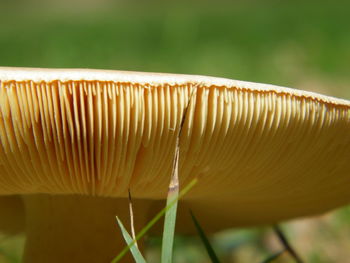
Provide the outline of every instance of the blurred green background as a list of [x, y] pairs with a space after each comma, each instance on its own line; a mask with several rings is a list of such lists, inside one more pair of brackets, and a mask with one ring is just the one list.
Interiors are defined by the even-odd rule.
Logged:
[[[253, 1], [165, 1], [59, 0], [55, 1], [39, 0], [0, 0], [0, 66], [50, 67], [67, 68], [74, 67], [181, 73], [208, 75], [288, 86], [350, 99], [350, 1]], [[350, 208], [344, 208], [335, 212], [315, 218], [296, 220], [282, 225], [295, 248], [307, 262], [350, 262]], [[212, 239], [224, 262], [260, 262], [281, 247], [273, 233], [268, 227], [253, 229], [233, 230], [220, 233]], [[176, 241], [175, 262], [209, 262], [200, 242], [196, 238], [178, 237]], [[24, 236], [0, 237], [0, 262], [19, 262]], [[159, 239], [149, 239], [148, 257], [157, 259], [159, 251]], [[277, 262], [292, 262], [288, 256], [282, 256]]]

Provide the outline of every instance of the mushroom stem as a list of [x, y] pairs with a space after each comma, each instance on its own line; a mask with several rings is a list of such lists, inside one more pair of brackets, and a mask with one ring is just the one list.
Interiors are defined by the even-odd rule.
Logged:
[[0, 210], [2, 215], [5, 215], [0, 217], [0, 232], [9, 235], [13, 235], [24, 231], [24, 219], [25, 221], [24, 208], [23, 203], [19, 195], [14, 195], [12, 196], [0, 196]]
[[[29, 195], [24, 197], [24, 201], [26, 209], [26, 227], [27, 239], [24, 254], [24, 263], [31, 263], [80, 262], [98, 263], [109, 262], [119, 253], [126, 244], [116, 223], [116, 216], [117, 214], [126, 225], [129, 223], [128, 199], [121, 199], [72, 195], [53, 196], [51, 195]], [[133, 205], [135, 209], [135, 228], [140, 229], [144, 224], [148, 210], [148, 200], [134, 200]], [[123, 259], [123, 262], [133, 262], [130, 254]]]

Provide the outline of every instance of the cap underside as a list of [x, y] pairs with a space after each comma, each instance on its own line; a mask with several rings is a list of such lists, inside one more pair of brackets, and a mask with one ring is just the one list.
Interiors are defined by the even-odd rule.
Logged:
[[218, 78], [210, 85], [210, 78], [197, 76], [186, 83], [182, 75], [176, 83], [176, 75], [171, 75], [171, 81], [166, 82], [166, 75], [149, 74], [148, 78], [154, 81], [136, 83], [137, 77], [126, 80], [125, 74], [118, 81], [118, 71], [112, 79], [84, 79], [89, 70], [80, 77], [78, 70], [72, 80], [59, 78], [61, 70], [54, 78], [55, 70], [49, 71], [50, 80], [45, 78], [45, 71], [41, 70], [42, 77], [29, 78], [34, 69], [21, 71], [25, 77], [18, 73], [9, 74], [7, 69], [0, 73], [0, 194], [28, 194], [32, 193], [79, 194], [120, 197], [126, 196], [130, 187], [135, 198], [165, 199], [170, 177], [178, 129], [186, 107], [188, 108], [180, 141], [180, 182], [182, 187], [194, 177], [199, 177], [199, 184], [184, 198], [205, 212], [209, 208], [216, 212], [232, 209], [238, 217], [256, 219], [254, 215], [266, 214], [266, 220], [321, 212], [349, 202], [350, 164], [350, 102], [325, 96], [267, 85], [261, 90], [258, 84], [230, 81], [239, 85], [220, 85]]

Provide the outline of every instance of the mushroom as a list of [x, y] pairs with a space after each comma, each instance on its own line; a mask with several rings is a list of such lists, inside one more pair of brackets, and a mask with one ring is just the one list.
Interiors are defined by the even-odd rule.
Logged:
[[116, 214], [124, 221], [128, 220], [127, 204], [128, 188], [132, 193], [134, 200], [136, 229], [145, 224], [153, 212], [163, 205], [170, 177], [176, 138], [182, 117], [188, 105], [180, 141], [180, 159], [179, 168], [180, 184], [184, 186], [195, 176], [200, 182], [181, 200], [177, 230], [184, 232], [193, 231], [186, 222], [189, 206], [210, 232], [229, 227], [272, 223], [286, 219], [317, 214], [347, 204], [350, 200], [349, 182], [350, 157], [350, 101], [277, 86], [201, 76], [80, 69], [52, 69], [0, 68], [0, 195], [20, 195], [24, 201], [27, 239], [24, 256], [24, 262], [109, 262], [125, 244], [115, 223]]

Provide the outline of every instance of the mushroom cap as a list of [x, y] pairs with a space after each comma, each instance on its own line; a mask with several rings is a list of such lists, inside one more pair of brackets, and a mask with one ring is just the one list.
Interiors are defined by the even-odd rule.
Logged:
[[350, 181], [350, 102], [314, 93], [270, 85], [203, 76], [79, 69], [52, 69], [0, 68], [0, 195], [41, 193], [58, 194], [78, 194], [115, 197], [126, 197], [130, 187], [134, 198], [161, 200], [165, 198], [170, 178], [176, 140], [182, 117], [186, 113], [185, 120], [180, 140], [180, 158], [179, 169], [180, 187], [185, 185], [195, 177], [199, 177], [199, 183], [183, 198], [183, 207], [190, 207], [203, 218], [207, 218], [210, 226], [219, 220], [221, 226], [228, 226], [275, 222], [279, 220], [323, 212], [348, 203], [350, 199], [349, 185]]

